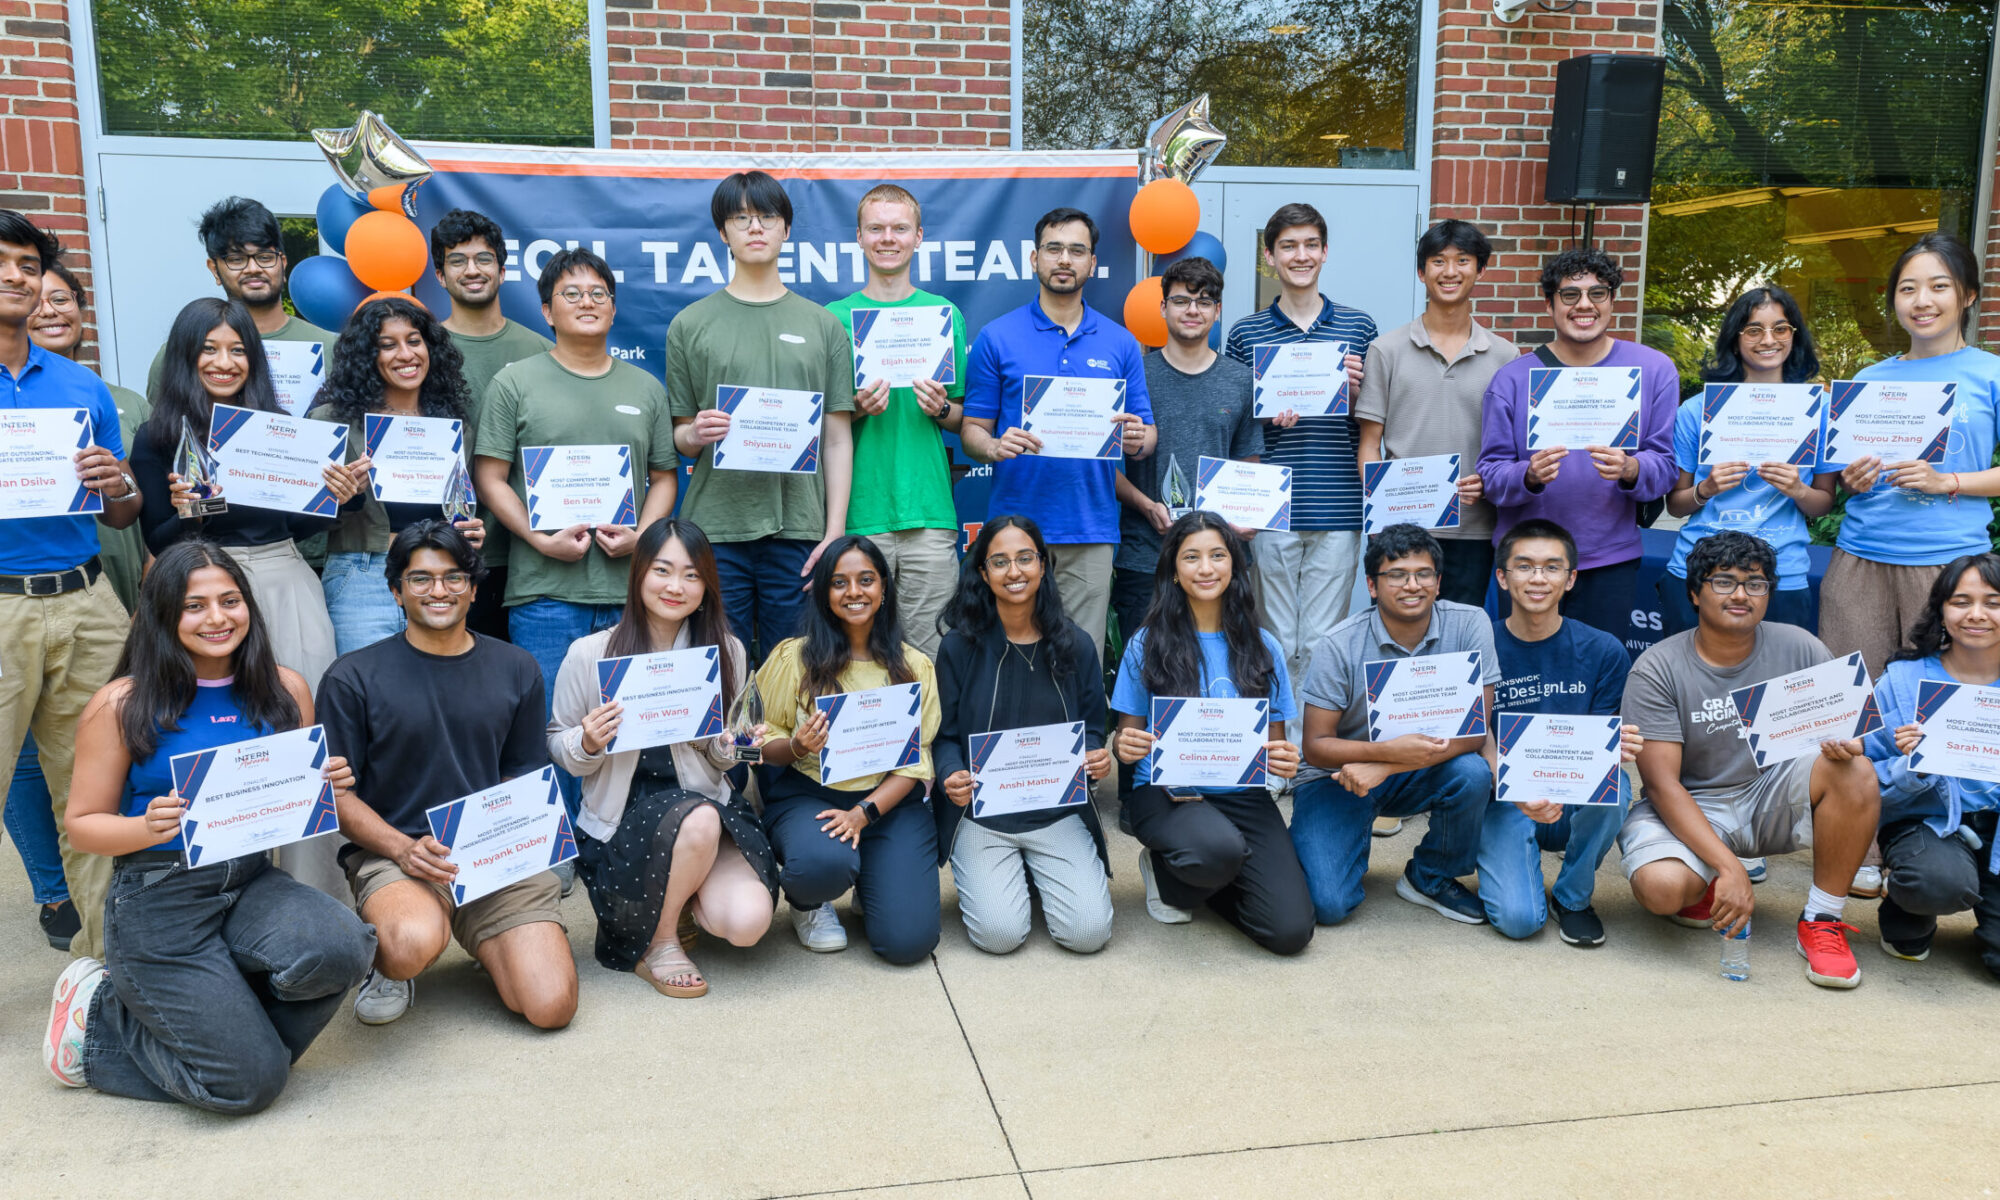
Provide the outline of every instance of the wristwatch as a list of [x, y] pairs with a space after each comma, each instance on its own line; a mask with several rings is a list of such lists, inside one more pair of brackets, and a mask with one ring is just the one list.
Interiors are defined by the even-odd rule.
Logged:
[[857, 807], [868, 826], [876, 823], [880, 816], [880, 812], [875, 802], [871, 800], [864, 800]]
[[121, 471], [120, 476], [125, 490], [118, 496], [107, 496], [103, 498], [112, 502], [122, 502], [130, 500], [138, 496], [139, 490], [133, 476], [127, 472]]

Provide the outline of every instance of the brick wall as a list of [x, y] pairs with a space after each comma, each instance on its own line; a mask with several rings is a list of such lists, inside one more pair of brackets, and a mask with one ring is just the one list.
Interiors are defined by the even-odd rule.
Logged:
[[[1989, 214], [1988, 242], [1984, 249], [1984, 265], [1980, 311], [1975, 332], [1975, 340], [1982, 342], [1990, 349], [2000, 348], [2000, 221]], [[1995, 206], [2000, 208], [2000, 167], [1996, 167], [1993, 192]], [[2000, 131], [1990, 131], [1996, 138], [2000, 138]]]
[[[89, 288], [91, 284], [79, 124], [65, 3], [0, 0], [0, 207], [15, 209], [60, 237], [65, 247], [65, 261]], [[94, 328], [89, 328], [79, 356], [93, 367], [96, 361]]]
[[[1568, 11], [1550, 12], [1533, 5], [1520, 23], [1506, 25], [1492, 18], [1490, 0], [1441, 0], [1432, 175], [1432, 220], [1454, 217], [1477, 222], [1490, 236], [1497, 251], [1477, 304], [1478, 318], [1518, 341], [1545, 341], [1549, 333], [1538, 281], [1541, 261], [1574, 241], [1568, 207], [1544, 204], [1547, 142], [1557, 63], [1577, 54], [1596, 52], [1657, 53], [1660, 6], [1655, 0], [1591, 0]], [[1624, 265], [1627, 277], [1616, 304], [1616, 331], [1633, 337], [1640, 299], [1645, 209], [1634, 207], [1600, 209], [1596, 224], [1596, 241]]]
[[1010, 140], [1010, 0], [985, 0], [952, 6], [812, 0], [607, 0], [610, 108], [613, 145], [623, 148], [773, 152], [919, 147], [1005, 148]]

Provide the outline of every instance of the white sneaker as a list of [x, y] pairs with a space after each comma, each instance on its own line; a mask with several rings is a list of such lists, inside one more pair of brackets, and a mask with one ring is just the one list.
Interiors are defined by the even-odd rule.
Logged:
[[1762, 884], [1768, 876], [1768, 866], [1767, 861], [1764, 857], [1738, 859], [1746, 872], [1749, 881], [1753, 884]]
[[1879, 866], [1865, 865], [1857, 871], [1848, 891], [1849, 897], [1864, 898], [1880, 898], [1886, 894], [1886, 885]]
[[108, 977], [104, 964], [95, 958], [83, 957], [75, 960], [61, 973], [55, 985], [44, 1047], [44, 1064], [62, 1085], [74, 1088], [87, 1087], [83, 1059], [86, 1025], [94, 993]]
[[1145, 887], [1147, 912], [1155, 921], [1167, 924], [1182, 924], [1192, 922], [1192, 912], [1166, 903], [1161, 899], [1152, 867], [1150, 850], [1141, 849], [1139, 868]]
[[361, 983], [354, 1004], [355, 1015], [360, 1022], [369, 1025], [385, 1025], [393, 1022], [404, 1015], [413, 1002], [414, 980], [393, 980], [372, 968]]
[[802, 945], [810, 951], [817, 953], [830, 953], [844, 950], [848, 943], [847, 935], [830, 903], [807, 909], [792, 908], [793, 927]]

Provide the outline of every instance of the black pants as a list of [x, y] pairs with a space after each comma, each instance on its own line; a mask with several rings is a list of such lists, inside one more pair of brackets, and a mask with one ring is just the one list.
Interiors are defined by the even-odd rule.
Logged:
[[1477, 538], [1440, 538], [1440, 545], [1443, 550], [1442, 576], [1440, 590], [1440, 598], [1477, 607], [1483, 607], [1490, 586], [1493, 582], [1494, 546], [1490, 540]]
[[1310, 942], [1315, 926], [1310, 890], [1280, 810], [1263, 787], [1210, 795], [1200, 800], [1176, 802], [1156, 785], [1137, 788], [1126, 802], [1133, 834], [1150, 852], [1161, 900], [1176, 907], [1190, 908], [1203, 904], [1262, 946], [1280, 954], [1297, 954]]
[[1996, 978], [2000, 978], [2000, 877], [1989, 869], [1997, 819], [1992, 812], [1971, 814], [1964, 823], [1980, 836], [1986, 847], [1976, 852], [1957, 836], [1941, 837], [1916, 817], [1885, 824], [1879, 835], [1887, 893], [1879, 905], [1878, 918], [1884, 939], [1907, 951], [1928, 947], [1935, 933], [1938, 917], [1971, 909], [1976, 920], [1975, 939], [1981, 961]]

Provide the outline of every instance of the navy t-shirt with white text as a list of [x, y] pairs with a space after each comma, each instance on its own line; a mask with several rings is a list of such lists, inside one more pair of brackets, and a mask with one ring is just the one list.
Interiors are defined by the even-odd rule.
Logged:
[[1494, 712], [1538, 713], [1570, 715], [1619, 715], [1631, 658], [1621, 644], [1609, 634], [1567, 617], [1554, 635], [1537, 642], [1526, 642], [1514, 636], [1503, 621], [1494, 621], [1493, 631], [1502, 677], [1494, 686]]

